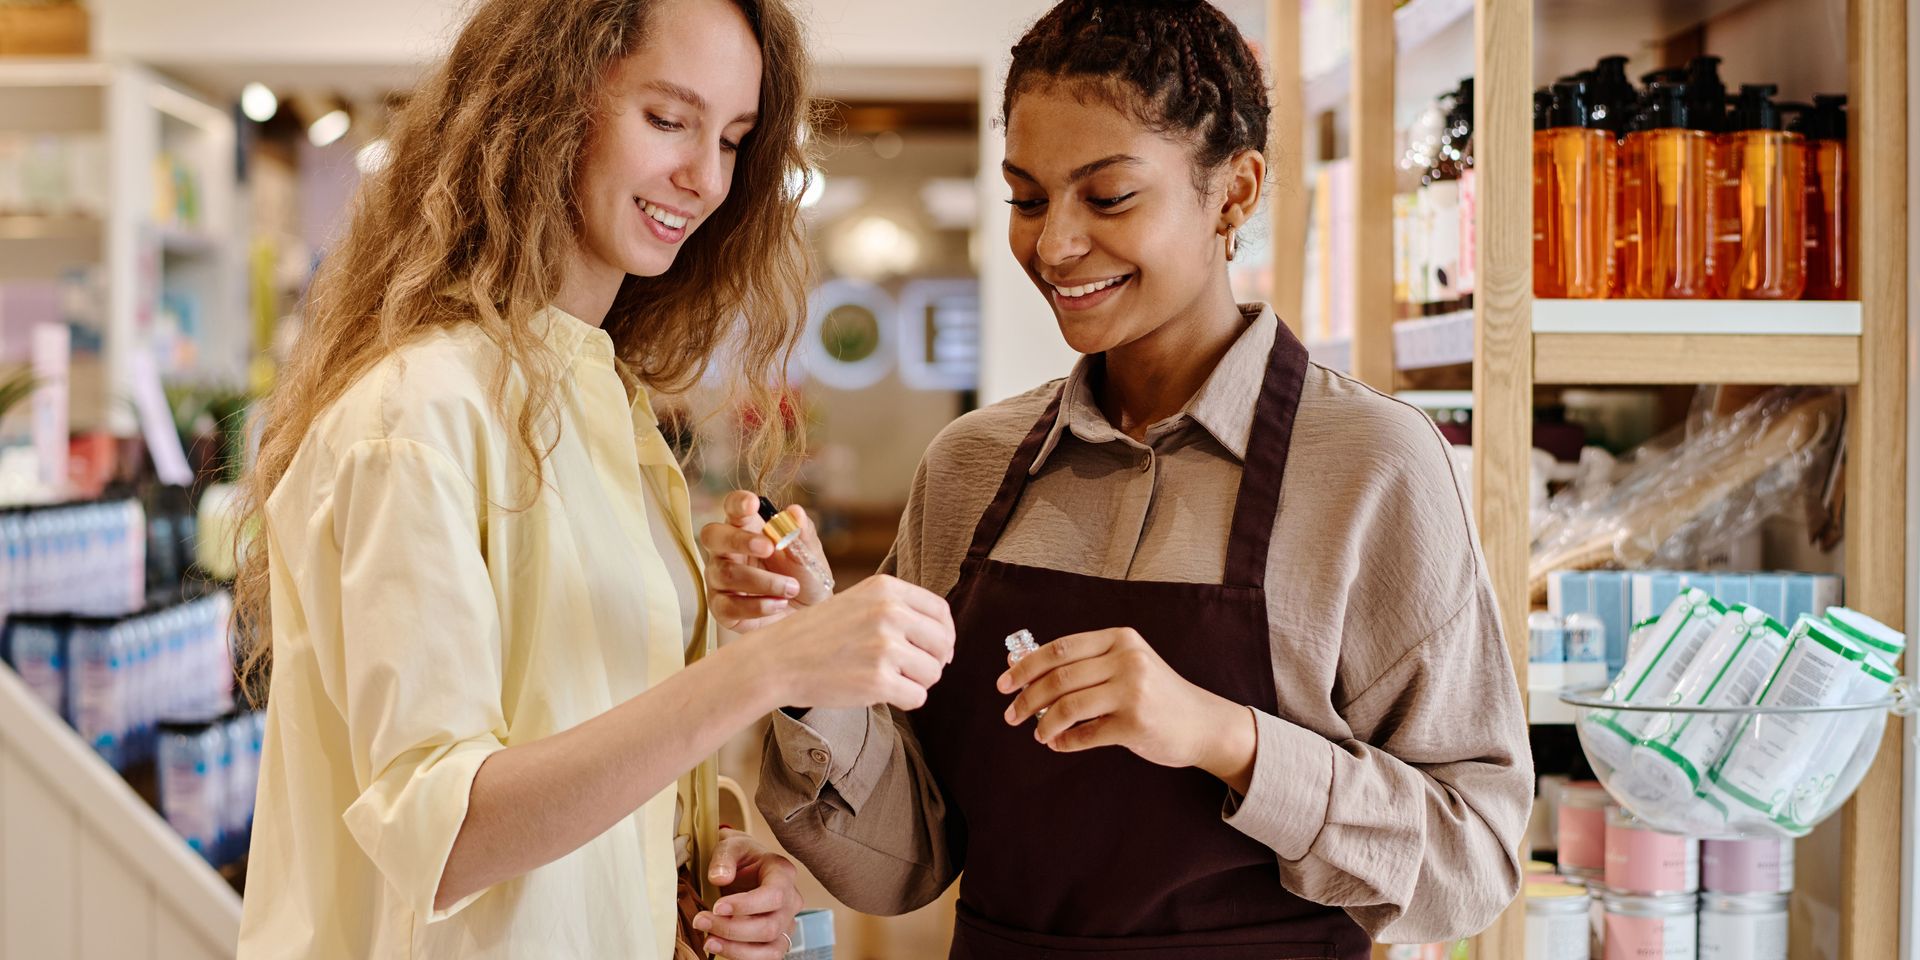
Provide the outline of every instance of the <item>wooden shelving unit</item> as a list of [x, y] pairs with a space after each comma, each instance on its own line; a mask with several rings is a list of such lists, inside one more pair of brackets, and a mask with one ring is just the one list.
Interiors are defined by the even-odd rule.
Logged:
[[[1900, 0], [1849, 0], [1848, 32], [1857, 235], [1849, 239], [1859, 268], [1858, 302], [1793, 304], [1535, 301], [1531, 294], [1531, 105], [1535, 12], [1529, 4], [1480, 0], [1477, 15], [1476, 150], [1480, 225], [1475, 357], [1475, 491], [1479, 528], [1523, 692], [1526, 685], [1525, 580], [1529, 543], [1526, 486], [1533, 387], [1536, 383], [1669, 384], [1708, 383], [1832, 384], [1850, 390], [1846, 571], [1848, 604], [1892, 623], [1904, 623], [1905, 439], [1905, 10]], [[1873, 771], [1844, 813], [1841, 887], [1835, 892], [1840, 906], [1839, 956], [1845, 960], [1895, 958], [1899, 944], [1900, 863], [1899, 820], [1902, 754], [1895, 720]], [[1478, 957], [1506, 960], [1523, 956], [1521, 907], [1517, 904], [1481, 941]]]
[[[1849, 242], [1857, 269], [1853, 302], [1536, 301], [1532, 296], [1531, 147], [1537, 15], [1548, 28], [1570, 15], [1598, 24], [1592, 3], [1573, 0], [1417, 0], [1395, 13], [1390, 0], [1353, 0], [1353, 54], [1345, 67], [1315, 78], [1299, 77], [1300, 12], [1296, 0], [1270, 0], [1277, 115], [1305, 132], [1323, 127], [1323, 112], [1344, 110], [1355, 163], [1357, 244], [1350, 369], [1382, 390], [1407, 377], [1394, 364], [1390, 261], [1395, 66], [1462, 15], [1473, 17], [1478, 225], [1475, 307], [1469, 341], [1441, 343], [1434, 355], [1470, 357], [1475, 459], [1473, 478], [1478, 527], [1523, 696], [1527, 688], [1528, 475], [1535, 385], [1825, 384], [1848, 390], [1846, 582], [1847, 604], [1892, 624], [1905, 623], [1907, 223], [1906, 9], [1902, 0], [1845, 0], [1854, 226]], [[1838, 901], [1840, 960], [1888, 960], [1900, 954], [1902, 721], [1890, 722], [1877, 765], [1842, 815], [1840, 887], [1819, 892]], [[1604, 11], [1608, 25], [1648, 40], [1678, 37], [1698, 25], [1743, 12], [1742, 0], [1621, 0]], [[1276, 252], [1303, 248], [1306, 208], [1303, 156], [1277, 129]], [[1523, 905], [1516, 903], [1475, 942], [1475, 960], [1521, 960], [1525, 955]], [[1282, 316], [1298, 317], [1303, 279], [1298, 258], [1275, 256]], [[1807, 915], [1796, 906], [1793, 960], [1813, 958]], [[1665, 54], [1681, 57], [1697, 34]], [[1450, 389], [1449, 376], [1426, 382]], [[1415, 371], [1448, 374], [1463, 368]]]

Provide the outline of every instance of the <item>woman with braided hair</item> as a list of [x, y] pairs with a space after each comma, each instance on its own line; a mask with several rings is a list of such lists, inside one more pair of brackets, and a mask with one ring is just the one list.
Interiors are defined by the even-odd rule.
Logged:
[[[954, 659], [921, 710], [783, 710], [774, 720], [758, 801], [782, 842], [853, 908], [895, 914], [928, 903], [961, 876], [953, 958], [1366, 958], [1370, 940], [1437, 941], [1482, 930], [1514, 896], [1533, 785], [1526, 730], [1490, 586], [1443, 439], [1420, 412], [1316, 364], [1268, 306], [1234, 302], [1226, 267], [1262, 196], [1270, 107], [1254, 54], [1228, 19], [1206, 2], [1064, 0], [1015, 45], [1003, 100], [1011, 247], [1081, 359], [1068, 377], [958, 419], [927, 450], [886, 571], [948, 597], [957, 633]], [[726, 622], [760, 629], [793, 608], [781, 579], [747, 552], [757, 522], [736, 497], [734, 523], [708, 526], [714, 612]], [[1021, 629], [1044, 645], [1022, 658], [1006, 656]]]

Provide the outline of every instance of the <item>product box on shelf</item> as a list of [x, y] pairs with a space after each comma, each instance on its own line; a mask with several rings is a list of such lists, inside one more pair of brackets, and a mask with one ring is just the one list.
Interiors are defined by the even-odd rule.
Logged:
[[1843, 581], [1838, 575], [1768, 572], [1648, 571], [1559, 571], [1548, 576], [1548, 611], [1562, 618], [1575, 614], [1595, 615], [1605, 625], [1608, 673], [1617, 673], [1625, 663], [1633, 630], [1660, 615], [1684, 589], [1700, 588], [1724, 604], [1744, 603], [1759, 609], [1783, 624], [1792, 624], [1803, 614], [1817, 615], [1842, 601]]

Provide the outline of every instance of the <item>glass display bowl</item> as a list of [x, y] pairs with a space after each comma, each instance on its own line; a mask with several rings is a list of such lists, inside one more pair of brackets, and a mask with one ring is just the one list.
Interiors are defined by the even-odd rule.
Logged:
[[1713, 839], [1802, 837], [1838, 810], [1855, 791], [1876, 758], [1890, 712], [1910, 712], [1904, 683], [1890, 696], [1869, 702], [1813, 707], [1711, 707], [1622, 702], [1605, 699], [1603, 687], [1561, 691], [1560, 700], [1575, 708], [1575, 726], [1583, 749], [1598, 779], [1616, 802], [1655, 830]]

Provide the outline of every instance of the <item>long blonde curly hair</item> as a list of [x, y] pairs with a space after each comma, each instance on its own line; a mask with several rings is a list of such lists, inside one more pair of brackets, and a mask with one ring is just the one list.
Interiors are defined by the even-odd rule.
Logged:
[[[561, 367], [529, 322], [558, 292], [562, 265], [574, 250], [580, 218], [572, 190], [582, 150], [603, 108], [604, 81], [613, 66], [639, 49], [662, 0], [484, 0], [463, 29], [447, 58], [408, 99], [389, 125], [390, 161], [360, 185], [346, 233], [326, 257], [309, 293], [304, 329], [264, 406], [257, 456], [241, 483], [242, 551], [235, 588], [242, 685], [258, 697], [272, 654], [265, 505], [318, 417], [371, 367], [426, 331], [462, 324], [478, 325], [507, 358], [492, 377], [493, 397], [516, 422], [516, 441], [536, 471], [551, 447], [537, 436], [559, 401]], [[791, 447], [798, 425], [781, 415], [776, 391], [805, 323], [811, 263], [799, 217], [799, 182], [809, 168], [804, 131], [812, 119], [802, 25], [783, 0], [733, 0], [753, 27], [763, 60], [758, 123], [741, 145], [729, 197], [691, 237], [664, 276], [626, 278], [604, 322], [629, 388], [684, 395], [722, 354], [735, 397], [747, 410], [742, 460], [763, 478]], [[506, 386], [516, 372], [526, 385], [525, 405], [506, 411]]]

